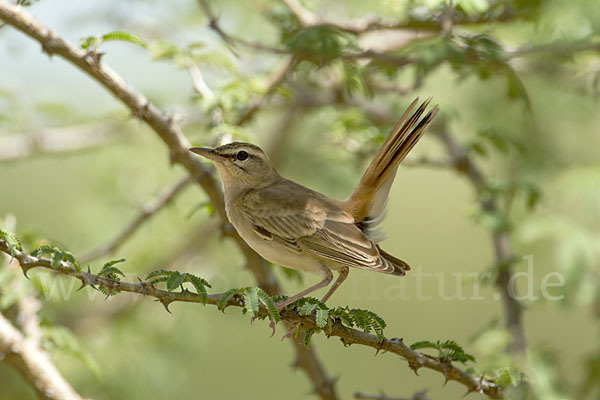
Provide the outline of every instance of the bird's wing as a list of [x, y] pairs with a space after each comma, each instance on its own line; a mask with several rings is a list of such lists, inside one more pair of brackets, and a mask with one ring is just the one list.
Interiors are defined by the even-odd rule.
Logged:
[[375, 243], [368, 239], [354, 223], [353, 218], [342, 210], [337, 202], [290, 181], [286, 181], [274, 187], [249, 191], [243, 198], [241, 204], [244, 215], [252, 222], [255, 232], [265, 240], [272, 240], [281, 243], [298, 252], [307, 254], [326, 261], [332, 261], [346, 266], [395, 274], [395, 267], [381, 256]]

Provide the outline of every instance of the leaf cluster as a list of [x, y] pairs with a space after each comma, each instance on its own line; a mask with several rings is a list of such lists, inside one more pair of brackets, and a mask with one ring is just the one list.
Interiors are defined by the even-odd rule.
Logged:
[[180, 286], [182, 291], [186, 291], [183, 285], [187, 283], [191, 284], [194, 288], [198, 296], [202, 303], [206, 303], [208, 297], [207, 288], [212, 287], [206, 280], [190, 273], [181, 273], [177, 271], [163, 270], [158, 270], [149, 273], [145, 279], [152, 285], [159, 283], [165, 283], [168, 291], [173, 291]]
[[280, 316], [273, 298], [260, 288], [256, 287], [245, 287], [243, 288], [234, 288], [230, 289], [223, 294], [218, 304], [220, 310], [224, 311], [229, 301], [235, 296], [241, 296], [244, 302], [243, 313], [248, 313], [253, 318], [263, 319], [260, 315], [258, 315], [260, 302], [265, 308], [270, 319], [276, 323], [280, 321]]
[[465, 364], [469, 361], [475, 361], [474, 356], [465, 352], [464, 349], [453, 340], [439, 341], [439, 340], [435, 342], [427, 341], [419, 341], [413, 344], [409, 347], [413, 350], [428, 349], [433, 349], [438, 351], [438, 356], [441, 360], [450, 361], [457, 361]]
[[384, 340], [383, 331], [386, 327], [386, 323], [382, 318], [372, 311], [361, 309], [351, 309], [347, 307], [338, 307], [331, 309], [317, 299], [310, 297], [306, 297], [300, 299], [286, 307], [287, 309], [296, 310], [300, 316], [306, 316], [315, 313], [315, 323], [318, 328], [309, 328], [305, 329], [305, 343], [308, 345], [313, 334], [319, 333], [327, 327], [331, 328], [332, 323], [338, 322], [347, 327], [360, 329], [367, 333], [375, 333], [379, 341]]
[[47, 255], [50, 256], [49, 260], [52, 267], [56, 268], [60, 265], [62, 261], [69, 262], [80, 272], [80, 268], [79, 264], [72, 253], [66, 250], [62, 250], [55, 246], [43, 245], [36, 249], [31, 252], [31, 256], [35, 257], [42, 258]]

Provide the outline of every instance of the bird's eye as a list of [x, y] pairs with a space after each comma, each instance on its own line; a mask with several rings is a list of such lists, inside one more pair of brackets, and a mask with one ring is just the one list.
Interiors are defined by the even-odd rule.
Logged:
[[237, 160], [242, 161], [247, 159], [248, 157], [248, 153], [245, 151], [241, 151], [237, 153], [236, 158]]

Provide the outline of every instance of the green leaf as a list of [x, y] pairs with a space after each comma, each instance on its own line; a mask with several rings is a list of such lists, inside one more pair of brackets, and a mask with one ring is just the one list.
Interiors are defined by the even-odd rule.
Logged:
[[438, 345], [437, 344], [430, 341], [419, 341], [414, 343], [409, 347], [413, 350], [417, 350], [427, 348], [438, 349]]
[[93, 47], [97, 47], [100, 43], [100, 39], [97, 37], [93, 36], [89, 36], [80, 39], [80, 47], [83, 49], [88, 49]]
[[186, 278], [185, 274], [182, 274], [174, 270], [167, 281], [167, 291], [171, 291], [175, 289], [184, 282], [185, 278]]
[[272, 320], [274, 320], [277, 324], [280, 320], [280, 316], [279, 312], [276, 307], [274, 300], [263, 290], [261, 288], [257, 288], [257, 295], [260, 300], [265, 306]]
[[316, 325], [320, 328], [324, 328], [328, 321], [329, 311], [326, 307], [325, 307], [319, 306], [316, 311]]
[[241, 293], [244, 289], [237, 288], [233, 288], [228, 290], [223, 294], [223, 295], [218, 304], [218, 308], [223, 311], [227, 305], [227, 303], [233, 296]]
[[0, 239], [4, 240], [5, 242], [8, 246], [11, 252], [11, 256], [14, 256], [14, 251], [15, 249], [20, 251], [23, 249], [19, 240], [16, 236], [9, 232], [4, 230], [0, 230]]
[[208, 295], [206, 287], [211, 287], [206, 280], [203, 279], [191, 274], [186, 274], [186, 276], [195, 288], [197, 294], [202, 302], [202, 303], [206, 304], [208, 299]]
[[245, 290], [244, 294], [245, 306], [249, 313], [252, 317], [258, 313], [259, 309], [258, 298], [257, 291], [255, 287], [250, 287]]
[[320, 332], [320, 330], [315, 328], [309, 328], [305, 330], [304, 335], [304, 345], [308, 347], [310, 343], [311, 339], [314, 334], [315, 333]]
[[147, 47], [146, 43], [140, 38], [130, 33], [122, 31], [115, 31], [107, 33], [101, 36], [101, 42], [114, 41], [123, 41], [128, 42], [143, 48]]
[[298, 308], [298, 314], [302, 316], [307, 316], [311, 314], [313, 310], [317, 307], [318, 303], [319, 302], [309, 302], [307, 301], [299, 307]]
[[145, 278], [147, 280], [151, 278], [162, 276], [166, 276], [169, 277], [173, 272], [174, 271], [170, 271], [162, 269], [160, 270], [153, 271], [147, 274]]

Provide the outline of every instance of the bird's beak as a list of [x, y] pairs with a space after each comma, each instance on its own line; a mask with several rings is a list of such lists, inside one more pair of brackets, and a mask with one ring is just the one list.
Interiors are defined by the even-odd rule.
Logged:
[[222, 158], [221, 157], [215, 150], [210, 148], [196, 147], [194, 147], [189, 149], [190, 151], [208, 159], [216, 161]]

